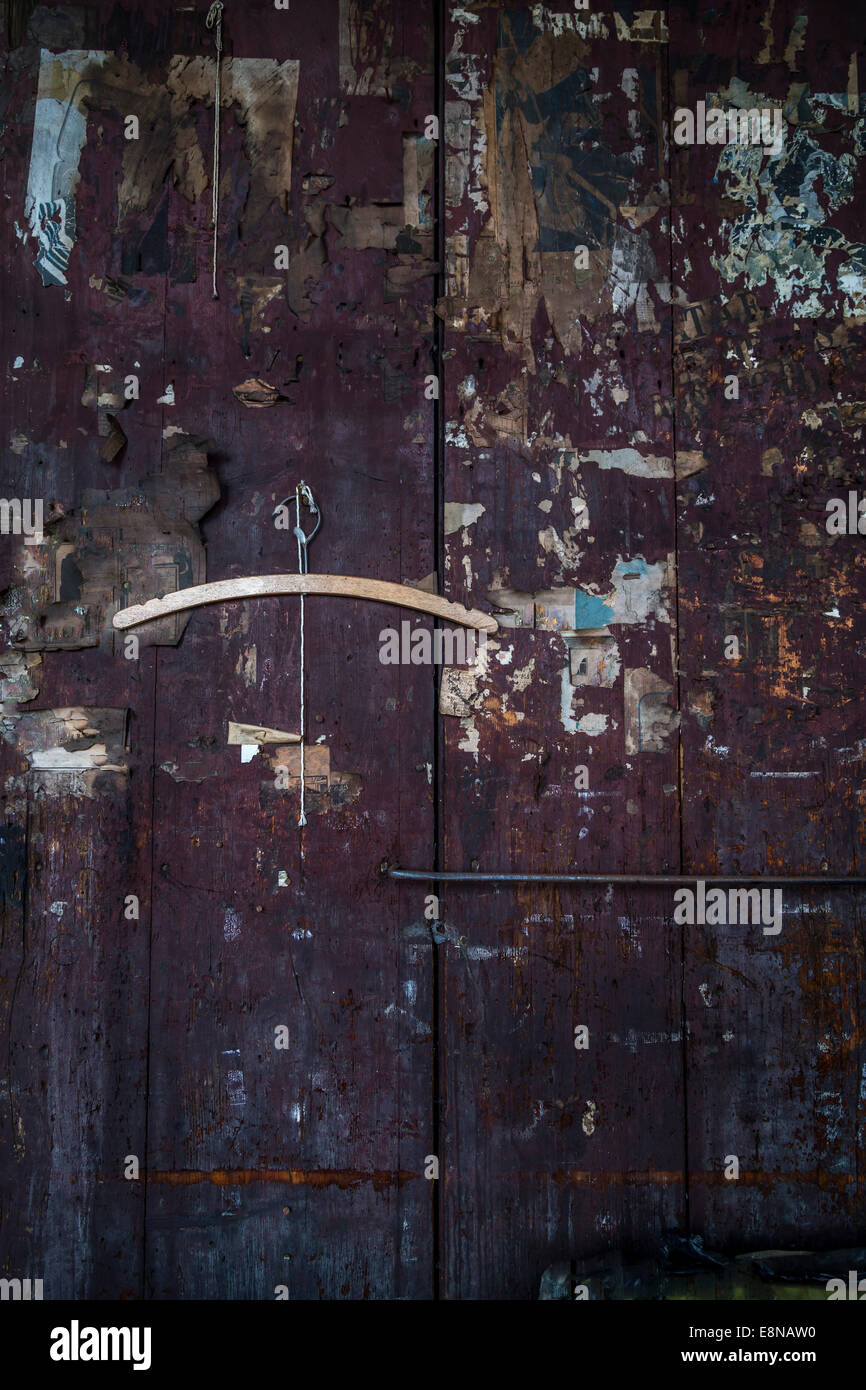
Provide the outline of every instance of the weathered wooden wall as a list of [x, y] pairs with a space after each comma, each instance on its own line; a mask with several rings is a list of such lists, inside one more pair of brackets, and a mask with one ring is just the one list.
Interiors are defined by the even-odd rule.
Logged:
[[[45, 547], [0, 536], [6, 646], [1, 670], [4, 799], [0, 1136], [0, 1275], [43, 1278], [50, 1298], [290, 1298], [533, 1298], [549, 1262], [611, 1248], [646, 1253], [673, 1227], [728, 1249], [863, 1243], [863, 917], [851, 888], [785, 889], [783, 931], [676, 924], [672, 889], [398, 885], [387, 868], [711, 874], [862, 874], [862, 537], [827, 534], [824, 503], [862, 484], [864, 294], [862, 37], [853, 7], [782, 0], [647, 12], [636, 7], [334, 0], [225, 8], [218, 281], [211, 297], [212, 36], [201, 8], [101, 3], [5, 7], [2, 494], [54, 503]], [[405, 614], [338, 598], [306, 604], [308, 743], [328, 749], [328, 781], [299, 832], [297, 785], [275, 790], [272, 748], [243, 763], [226, 724], [298, 727], [299, 609], [292, 600], [216, 606], [149, 634], [132, 660], [110, 626], [119, 605], [200, 580], [295, 569], [296, 544], [271, 513], [304, 477], [325, 513], [311, 568], [429, 585], [501, 619], [479, 670], [380, 664], [379, 631]], [[672, 113], [700, 101], [784, 112], [783, 153], [671, 143]], [[38, 167], [75, 195], [66, 282], [43, 284], [26, 201], [34, 130], [48, 130]]]

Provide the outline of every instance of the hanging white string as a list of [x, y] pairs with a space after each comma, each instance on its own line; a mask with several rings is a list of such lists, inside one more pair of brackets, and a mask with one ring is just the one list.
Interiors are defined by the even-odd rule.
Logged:
[[216, 72], [214, 114], [214, 137], [212, 183], [213, 262], [213, 298], [218, 298], [217, 279], [217, 250], [219, 187], [220, 135], [221, 82], [222, 24], [222, 14], [224, 7], [222, 0], [214, 0], [206, 17], [207, 28], [216, 28]]
[[[300, 714], [299, 718], [300, 730], [300, 812], [298, 822], [299, 826], [306, 826], [305, 805], [305, 627], [305, 597], [303, 592], [300, 596]], [[299, 574], [306, 573], [306, 538], [300, 524], [300, 514], [301, 492], [305, 485], [301, 482], [296, 488], [295, 498], [296, 516], [295, 533], [298, 545]]]
[[[321, 510], [315, 501], [311, 489], [302, 481], [296, 486], [295, 497], [296, 523], [294, 531], [297, 540], [299, 573], [308, 574], [308, 547], [321, 525]], [[305, 803], [305, 597], [303, 592], [300, 596], [300, 660], [299, 664], [300, 704], [299, 718], [300, 726], [300, 803], [299, 826], [306, 826]], [[305, 533], [301, 525], [301, 506], [302, 502], [316, 519], [316, 523], [309, 535]]]

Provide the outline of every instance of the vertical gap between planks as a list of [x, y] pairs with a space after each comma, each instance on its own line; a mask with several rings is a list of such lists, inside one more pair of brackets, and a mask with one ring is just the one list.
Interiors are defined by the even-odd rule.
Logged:
[[[669, 190], [668, 216], [670, 336], [671, 434], [673, 488], [674, 590], [674, 648], [676, 704], [679, 715], [676, 746], [679, 861], [678, 874], [684, 874], [684, 805], [682, 711], [680, 657], [681, 650], [677, 468], [677, 411], [678, 407], [675, 329], [673, 228], [674, 204], [674, 163], [672, 146], [668, 139], [667, 167]], [[691, 1234], [688, 1074], [688, 1022], [686, 992], [686, 927], [681, 924], [679, 944], [680, 982], [680, 1046], [683, 1128], [683, 1198], [686, 1233]], [[662, 132], [673, 106], [671, 62], [671, 9], [667, 7], [668, 40], [665, 46], [664, 62], [666, 79], [662, 94], [666, 109], [657, 113]]]
[[[150, 1146], [150, 1121], [153, 957], [155, 929], [155, 871], [156, 815], [156, 765], [158, 702], [158, 672], [160, 647], [154, 644], [151, 648], [153, 658], [151, 715], [150, 792], [150, 847], [148, 899], [146, 1023], [145, 1052], [145, 1094], [142, 1217], [142, 1270], [141, 1277], [142, 1299], [148, 1298], [148, 1189]], [[167, 356], [167, 323], [169, 288], [166, 282], [163, 297], [163, 330], [160, 368], [162, 373], [164, 394], [169, 384], [166, 380]], [[160, 472], [165, 472], [165, 434], [166, 406], [161, 411], [160, 446]]]
[[[21, 954], [7, 1014], [6, 1031], [7, 1053], [7, 1072], [9, 1081], [10, 1113], [13, 1135], [17, 1135], [20, 1112], [16, 1116], [17, 1088], [12, 1066], [12, 1055], [14, 1044], [13, 1023], [18, 992], [25, 972], [29, 942], [28, 924], [29, 920], [31, 880], [30, 859], [32, 842], [31, 825], [31, 810], [36, 799], [33, 774], [28, 769], [25, 778], [24, 842], [21, 890]], [[14, 894], [6, 891], [4, 886], [4, 907], [8, 908], [11, 918]]]
[[[433, 334], [434, 369], [439, 385], [433, 411], [434, 456], [433, 480], [434, 570], [438, 592], [444, 593], [444, 443], [445, 437], [444, 384], [444, 322], [435, 311], [436, 302], [445, 295], [445, 89], [444, 53], [446, 12], [444, 0], [432, 0], [434, 108], [438, 126], [433, 178], [436, 273], [434, 277]], [[440, 1041], [441, 1021], [440, 994], [442, 985], [439, 949], [435, 932], [431, 932], [432, 1054], [431, 1058], [432, 1152], [439, 1158], [440, 1174], [431, 1184], [432, 1224], [432, 1299], [437, 1302], [441, 1296], [441, 1187], [444, 1165], [440, 1148], [441, 1128]], [[442, 717], [439, 713], [439, 669], [432, 663], [433, 739], [433, 864], [436, 871], [442, 870], [442, 798], [444, 786]], [[434, 883], [431, 890], [438, 895], [442, 885]], [[433, 628], [441, 625], [437, 618]]]
[[[146, 1002], [144, 1145], [143, 1162], [141, 1299], [146, 1300], [148, 1296], [148, 1191], [150, 1144], [150, 1080], [153, 960], [155, 915], [154, 875], [156, 788], [156, 740], [158, 709], [157, 693], [158, 679], [159, 647], [153, 646], [152, 700], [151, 705], [150, 846], [150, 867], [147, 902], [147, 979]], [[144, 751], [139, 749], [140, 765], [144, 766]]]

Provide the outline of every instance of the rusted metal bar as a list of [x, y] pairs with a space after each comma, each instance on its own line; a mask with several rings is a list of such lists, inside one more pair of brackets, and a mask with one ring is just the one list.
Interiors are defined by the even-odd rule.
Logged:
[[663, 886], [690, 885], [699, 880], [708, 884], [734, 883], [759, 885], [842, 886], [861, 886], [866, 884], [866, 877], [844, 877], [829, 875], [773, 876], [707, 875], [698, 871], [688, 875], [585, 874], [551, 873], [474, 872], [470, 871], [459, 872], [392, 868], [388, 870], [388, 877], [402, 881], [429, 881], [463, 883], [536, 883], [654, 885]]

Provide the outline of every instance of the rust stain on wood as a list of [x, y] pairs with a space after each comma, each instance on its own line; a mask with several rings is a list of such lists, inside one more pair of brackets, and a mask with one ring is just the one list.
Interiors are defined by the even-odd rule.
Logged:
[[423, 1174], [404, 1170], [375, 1170], [368, 1172], [356, 1170], [264, 1169], [223, 1169], [206, 1171], [148, 1171], [146, 1181], [151, 1184], [167, 1184], [173, 1186], [190, 1186], [208, 1184], [220, 1187], [247, 1186], [260, 1183], [320, 1188], [335, 1187], [341, 1190], [348, 1190], [363, 1184], [370, 1184], [376, 1192], [423, 1178]]

